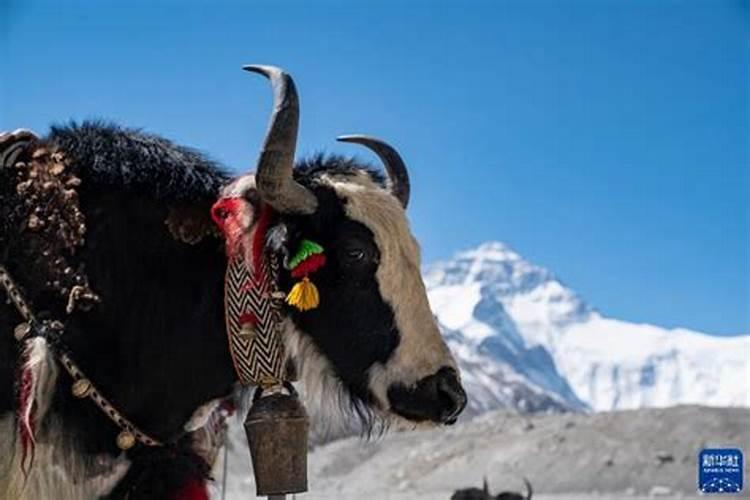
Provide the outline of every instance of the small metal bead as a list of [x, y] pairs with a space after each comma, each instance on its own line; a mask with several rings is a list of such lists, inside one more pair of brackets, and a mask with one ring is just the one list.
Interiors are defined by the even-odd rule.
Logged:
[[117, 446], [122, 450], [127, 450], [131, 448], [135, 445], [136, 441], [135, 436], [130, 432], [125, 430], [118, 434], [116, 442]]
[[81, 399], [87, 397], [91, 393], [92, 387], [92, 383], [87, 379], [83, 378], [78, 380], [72, 385], [71, 390], [72, 394], [77, 398]]

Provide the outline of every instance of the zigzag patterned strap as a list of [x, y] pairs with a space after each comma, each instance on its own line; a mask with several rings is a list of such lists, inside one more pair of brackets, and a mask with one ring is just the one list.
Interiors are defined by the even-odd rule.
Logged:
[[249, 269], [241, 252], [229, 259], [225, 281], [225, 311], [228, 338], [231, 356], [240, 381], [244, 385], [256, 385], [266, 389], [278, 385], [284, 380], [283, 347], [277, 331], [280, 317], [280, 303], [276, 295], [275, 278], [278, 274], [278, 263], [272, 255], [261, 259], [255, 269]]

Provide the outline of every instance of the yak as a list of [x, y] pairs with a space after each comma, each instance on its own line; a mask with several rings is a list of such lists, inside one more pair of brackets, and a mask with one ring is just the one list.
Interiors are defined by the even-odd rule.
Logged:
[[[264, 75], [273, 85], [274, 107], [255, 172], [233, 180], [227, 170], [199, 152], [148, 133], [98, 121], [54, 127], [43, 139], [24, 131], [0, 135], [0, 263], [46, 331], [49, 350], [23, 327], [23, 318], [11, 301], [0, 301], [0, 494], [3, 498], [116, 499], [204, 498], [209, 466], [192, 447], [190, 430], [206, 405], [230, 396], [239, 381], [228, 349], [224, 300], [228, 242], [210, 219], [216, 199], [230, 191], [247, 205], [243, 215], [252, 231], [261, 221], [268, 226], [261, 250], [286, 263], [303, 240], [314, 241], [325, 255], [325, 264], [314, 275], [317, 308], [299, 308], [285, 303], [280, 317], [285, 363], [298, 374], [307, 397], [321, 406], [340, 406], [341, 412], [371, 427], [375, 421], [395, 424], [436, 425], [453, 423], [467, 403], [458, 369], [432, 315], [420, 273], [420, 251], [405, 214], [410, 192], [407, 168], [394, 147], [370, 136], [343, 136], [340, 140], [367, 146], [383, 161], [387, 175], [352, 157], [317, 155], [294, 163], [300, 107], [295, 86], [289, 74], [272, 66], [247, 66], [247, 70]], [[125, 419], [162, 446], [119, 442], [117, 418]], [[274, 286], [288, 293], [296, 280], [282, 265]], [[89, 380], [110, 405], [106, 410], [85, 397]], [[88, 377], [83, 385], [64, 367], [68, 354]], [[25, 374], [35, 374], [30, 386]]]
[[456, 490], [450, 500], [531, 500], [533, 493], [531, 483], [525, 478], [523, 479], [526, 489], [526, 495], [517, 492], [505, 491], [494, 495], [490, 493], [486, 477], [483, 482], [483, 489], [473, 487]]

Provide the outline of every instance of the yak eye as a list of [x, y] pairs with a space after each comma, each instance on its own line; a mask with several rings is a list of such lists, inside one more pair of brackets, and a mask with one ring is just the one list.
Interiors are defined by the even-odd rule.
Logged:
[[355, 248], [347, 250], [347, 259], [352, 262], [359, 262], [365, 259], [365, 252], [363, 249]]

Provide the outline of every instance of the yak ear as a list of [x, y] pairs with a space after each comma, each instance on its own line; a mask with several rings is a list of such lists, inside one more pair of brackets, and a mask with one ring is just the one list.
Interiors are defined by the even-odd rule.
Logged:
[[[194, 204], [187, 204], [169, 207], [165, 222], [171, 234], [175, 240], [190, 244], [195, 244], [201, 241], [207, 236], [222, 236], [222, 229], [225, 233], [224, 236], [232, 240], [240, 237], [245, 228], [252, 227], [260, 213], [261, 200], [255, 185], [254, 175], [246, 175], [237, 178], [223, 188], [217, 196], [218, 201], [211, 207], [198, 206]], [[231, 213], [232, 222], [225, 225], [216, 221], [216, 211], [219, 205]], [[246, 203], [238, 203], [226, 200], [239, 199]]]
[[203, 207], [199, 207], [188, 205], [168, 208], [168, 214], [165, 220], [165, 224], [173, 238], [178, 241], [188, 244], [193, 245], [201, 242], [204, 238], [209, 236], [214, 237], [220, 236], [220, 233], [211, 218], [208, 210]]

